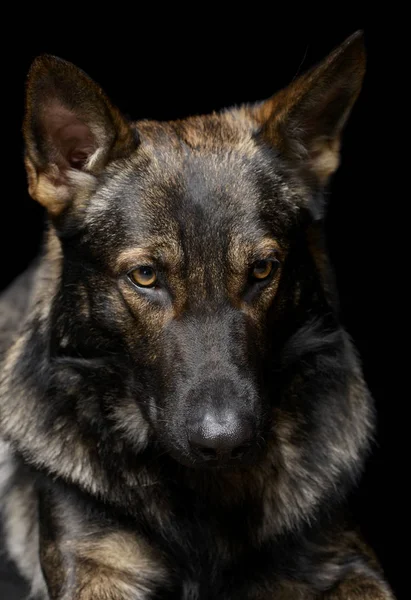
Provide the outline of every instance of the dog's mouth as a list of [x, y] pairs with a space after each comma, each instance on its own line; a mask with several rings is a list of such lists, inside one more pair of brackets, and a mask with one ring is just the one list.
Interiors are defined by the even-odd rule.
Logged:
[[247, 467], [256, 464], [261, 457], [263, 449], [255, 444], [249, 443], [233, 451], [225, 450], [213, 450], [209, 449], [198, 452], [198, 450], [189, 447], [185, 448], [169, 448], [168, 452], [172, 458], [185, 467], [193, 469], [210, 470], [216, 471], [221, 470], [235, 470]]

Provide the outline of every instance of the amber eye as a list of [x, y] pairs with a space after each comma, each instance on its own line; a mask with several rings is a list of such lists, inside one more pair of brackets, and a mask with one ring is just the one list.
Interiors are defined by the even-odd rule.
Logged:
[[252, 277], [256, 280], [261, 281], [266, 279], [276, 271], [279, 265], [279, 261], [267, 260], [259, 260], [254, 263], [251, 271]]
[[152, 267], [148, 266], [141, 266], [129, 272], [128, 275], [132, 282], [138, 286], [143, 287], [153, 287], [157, 280], [157, 276], [155, 271]]

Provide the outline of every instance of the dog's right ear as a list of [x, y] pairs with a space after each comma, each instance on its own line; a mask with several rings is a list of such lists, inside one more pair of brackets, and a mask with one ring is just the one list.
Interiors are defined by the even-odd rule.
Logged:
[[52, 216], [58, 215], [68, 204], [81, 187], [93, 185], [95, 177], [111, 160], [126, 156], [132, 152], [138, 144], [137, 135], [126, 120], [110, 102], [100, 87], [82, 71], [70, 63], [55, 57], [46, 55], [35, 59], [28, 76], [26, 99], [26, 108], [23, 131], [26, 149], [25, 161], [29, 180], [29, 192], [31, 196], [45, 206]]

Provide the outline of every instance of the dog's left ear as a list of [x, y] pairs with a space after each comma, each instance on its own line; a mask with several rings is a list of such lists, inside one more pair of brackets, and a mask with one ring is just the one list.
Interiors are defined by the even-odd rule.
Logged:
[[261, 134], [267, 140], [297, 167], [304, 169], [307, 174], [314, 178], [317, 185], [324, 186], [339, 164], [339, 157], [341, 133], [353, 105], [360, 91], [365, 71], [366, 58], [362, 31], [358, 31], [337, 48], [321, 63], [297, 79], [270, 99], [254, 107], [254, 115], [261, 127]]
[[44, 55], [35, 60], [28, 75], [26, 99], [26, 110], [23, 130], [26, 150], [25, 161], [28, 175], [30, 195], [46, 207], [52, 216], [58, 215], [82, 189], [93, 184], [96, 175], [112, 160], [126, 156], [137, 146], [137, 136], [121, 113], [111, 103], [101, 88], [82, 71], [69, 62], [52, 56]]

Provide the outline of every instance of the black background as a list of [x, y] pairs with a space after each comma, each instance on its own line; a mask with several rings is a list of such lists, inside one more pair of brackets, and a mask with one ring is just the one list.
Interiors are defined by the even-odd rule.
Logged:
[[292, 15], [265, 14], [257, 5], [244, 8], [239, 22], [240, 7], [234, 9], [236, 20], [223, 21], [219, 14], [203, 7], [189, 15], [188, 9], [180, 18], [168, 20], [159, 6], [149, 18], [126, 15], [104, 27], [92, 21], [86, 25], [69, 9], [64, 18], [65, 30], [59, 17], [39, 30], [40, 19], [26, 17], [24, 41], [3, 57], [3, 93], [5, 104], [2, 137], [4, 151], [2, 205], [0, 216], [0, 238], [2, 262], [1, 288], [22, 271], [38, 250], [44, 219], [43, 210], [27, 195], [21, 133], [25, 76], [31, 62], [36, 55], [47, 52], [74, 62], [101, 84], [113, 101], [131, 118], [170, 119], [217, 110], [226, 106], [264, 99], [323, 57], [358, 28], [364, 29], [368, 56], [368, 67], [363, 90], [345, 131], [341, 166], [331, 185], [328, 207], [327, 236], [340, 294], [343, 320], [359, 349], [368, 383], [376, 400], [378, 412], [378, 434], [373, 454], [359, 488], [352, 501], [366, 536], [375, 548], [398, 598], [405, 598], [403, 583], [406, 548], [406, 515], [400, 501], [405, 494], [401, 474], [405, 468], [399, 446], [399, 427], [406, 393], [399, 385], [401, 347], [397, 341], [406, 335], [400, 327], [399, 286], [393, 268], [405, 245], [399, 234], [401, 216], [395, 204], [404, 193], [399, 191], [397, 170], [398, 136], [393, 67], [399, 56], [391, 56], [386, 24], [374, 24], [370, 18], [330, 17], [324, 14], [316, 25], [300, 16], [297, 5]]

